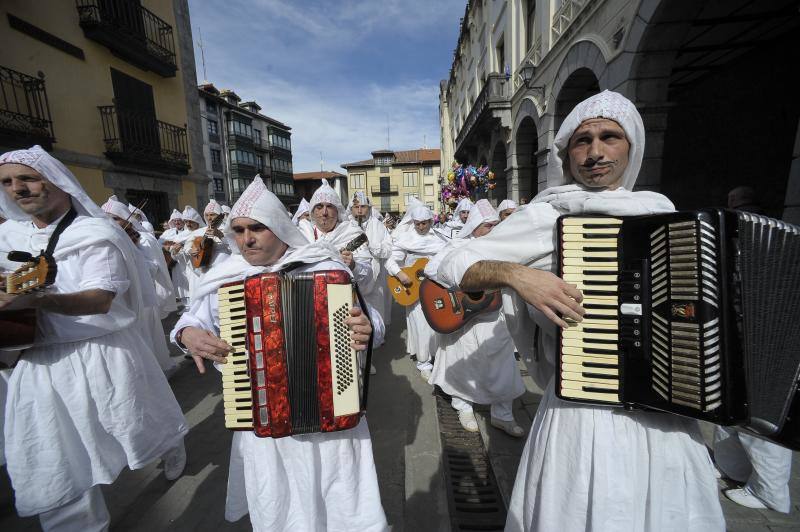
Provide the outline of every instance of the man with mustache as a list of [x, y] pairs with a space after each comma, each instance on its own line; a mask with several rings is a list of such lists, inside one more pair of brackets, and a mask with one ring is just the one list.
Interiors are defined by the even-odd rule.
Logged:
[[516, 291], [509, 327], [519, 348], [533, 344], [535, 325], [522, 323], [530, 311], [541, 333], [530, 371], [545, 390], [520, 462], [508, 512], [506, 531], [646, 531], [679, 530], [683, 532], [723, 531], [725, 527], [712, 465], [695, 420], [669, 414], [583, 404], [560, 400], [555, 396], [553, 375], [556, 352], [556, 326], [567, 327], [566, 319], [582, 321], [581, 292], [551, 273], [556, 263], [555, 234], [557, 217], [564, 214], [606, 214], [620, 216], [652, 214], [674, 211], [672, 203], [659, 193], [631, 192], [638, 176], [644, 153], [644, 126], [635, 105], [617, 92], [605, 91], [580, 102], [565, 119], [554, 140], [547, 171], [549, 187], [527, 205], [513, 213], [490, 234], [450, 253], [442, 262], [437, 273], [443, 283], [470, 291], [504, 287]]

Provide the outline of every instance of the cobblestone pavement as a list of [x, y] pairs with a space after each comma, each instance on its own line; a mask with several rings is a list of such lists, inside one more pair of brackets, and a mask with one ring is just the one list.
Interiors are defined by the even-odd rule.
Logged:
[[[422, 380], [404, 351], [404, 312], [396, 306], [391, 331], [385, 345], [374, 353], [377, 375], [371, 377], [368, 419], [384, 509], [393, 531], [448, 531], [449, 525], [441, 465], [441, 447], [437, 426], [435, 400], [430, 387]], [[191, 427], [186, 443], [189, 459], [185, 474], [175, 482], [165, 481], [160, 463], [135, 471], [125, 470], [113, 485], [103, 487], [115, 531], [239, 531], [252, 530], [248, 518], [229, 524], [223, 517], [231, 433], [223, 427], [219, 374], [210, 370], [204, 377], [176, 350], [173, 354], [182, 364], [170, 383]], [[791, 484], [793, 509], [789, 515], [743, 508], [729, 501], [719, 492], [730, 532], [756, 532], [800, 530], [800, 467], [796, 453]], [[477, 417], [504, 499], [509, 498], [524, 441], [512, 438], [488, 426], [488, 408], [476, 407]], [[18, 518], [13, 509], [13, 497], [4, 467], [0, 469], [0, 531], [40, 531], [37, 518]], [[528, 430], [542, 393], [519, 364], [528, 390], [515, 404], [515, 416]], [[706, 426], [703, 435], [710, 437], [712, 427]], [[165, 321], [166, 331], [174, 321], [173, 317]]]

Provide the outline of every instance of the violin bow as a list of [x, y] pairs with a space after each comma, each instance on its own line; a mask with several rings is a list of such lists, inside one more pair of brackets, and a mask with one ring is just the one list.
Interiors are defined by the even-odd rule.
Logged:
[[144, 198], [139, 206], [138, 206], [134, 208], [137, 209], [131, 212], [125, 220], [125, 225], [123, 226], [123, 230], [127, 230], [130, 226], [132, 222], [131, 221], [131, 217], [135, 214], [136, 210], [138, 210], [141, 211], [148, 202], [149, 198]]

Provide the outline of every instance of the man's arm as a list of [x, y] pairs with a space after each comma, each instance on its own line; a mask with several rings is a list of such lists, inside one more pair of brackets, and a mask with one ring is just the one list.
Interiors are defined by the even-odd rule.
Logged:
[[17, 310], [35, 308], [50, 312], [72, 316], [106, 314], [110, 309], [115, 293], [101, 289], [90, 289], [84, 291], [72, 293], [49, 293], [45, 292], [20, 295], [12, 295], [0, 292], [0, 310]]
[[549, 272], [509, 262], [482, 260], [470, 266], [462, 277], [460, 288], [465, 291], [480, 291], [492, 289], [510, 288], [518, 293], [528, 303], [534, 306], [553, 322], [564, 329], [569, 325], [561, 317], [581, 322], [585, 311], [580, 304], [583, 299], [581, 292], [573, 285], [568, 284], [560, 278]]

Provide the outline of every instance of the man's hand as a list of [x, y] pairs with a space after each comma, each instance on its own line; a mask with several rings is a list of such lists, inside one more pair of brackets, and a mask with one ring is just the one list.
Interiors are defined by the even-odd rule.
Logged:
[[0, 310], [4, 311], [19, 310], [31, 308], [36, 308], [36, 299], [35, 294], [8, 294], [4, 291], [0, 291]]
[[355, 261], [353, 255], [351, 251], [344, 250], [340, 252], [343, 261], [346, 266], [353, 272], [355, 268]]
[[222, 231], [217, 228], [214, 228], [208, 227], [204, 235], [205, 236], [211, 238], [216, 237], [220, 239], [220, 240], [224, 238]]
[[180, 331], [178, 341], [185, 346], [192, 356], [198, 369], [199, 373], [204, 374], [205, 370], [203, 359], [208, 359], [215, 362], [224, 363], [228, 362], [225, 356], [233, 350], [231, 346], [208, 331], [197, 327], [186, 327]]
[[359, 351], [367, 349], [370, 336], [372, 332], [372, 328], [369, 321], [360, 308], [354, 307], [350, 309], [350, 317], [346, 318], [344, 322], [351, 331], [351, 345], [354, 349]]
[[173, 255], [177, 254], [181, 249], [182, 249], [183, 245], [182, 243], [174, 243], [169, 249], [170, 253]]
[[399, 271], [395, 276], [400, 282], [403, 286], [408, 287], [410, 287], [413, 283], [412, 281], [405, 272], [401, 271]]

